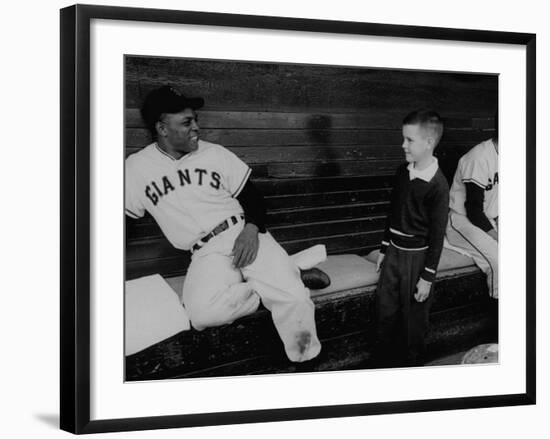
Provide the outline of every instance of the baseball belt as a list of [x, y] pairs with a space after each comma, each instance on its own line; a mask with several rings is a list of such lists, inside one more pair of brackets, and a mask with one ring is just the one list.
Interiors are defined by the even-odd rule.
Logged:
[[211, 232], [204, 236], [195, 243], [191, 248], [191, 252], [195, 252], [201, 248], [211, 239], [215, 236], [223, 232], [232, 226], [237, 224], [239, 219], [244, 219], [244, 215], [240, 215], [236, 216], [232, 216], [216, 226]]

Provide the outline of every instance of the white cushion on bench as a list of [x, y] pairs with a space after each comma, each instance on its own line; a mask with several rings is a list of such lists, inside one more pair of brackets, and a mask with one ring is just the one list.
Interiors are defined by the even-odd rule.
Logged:
[[375, 264], [357, 255], [351, 254], [346, 254], [342, 255], [334, 255], [328, 256], [327, 260], [315, 266], [327, 273], [331, 280], [331, 284], [326, 288], [319, 290], [312, 290], [312, 295], [318, 295], [340, 291], [377, 284], [378, 278], [378, 274], [375, 269]]
[[[354, 254], [347, 254], [343, 255], [334, 255], [328, 256], [326, 260], [315, 266], [326, 272], [331, 279], [331, 285], [325, 289], [317, 290], [312, 290], [313, 295], [329, 293], [349, 289], [376, 284], [378, 277], [378, 273], [376, 273], [374, 264], [364, 258]], [[178, 276], [165, 279], [180, 297], [185, 276]]]
[[[438, 271], [441, 271], [458, 268], [462, 268], [474, 265], [474, 262], [472, 258], [464, 255], [452, 250], [445, 248], [444, 247], [442, 253], [438, 267]], [[365, 258], [369, 261], [376, 264], [377, 259], [379, 254], [379, 250], [374, 250], [368, 254]]]
[[[323, 294], [372, 285], [376, 284], [378, 280], [378, 274], [375, 270], [375, 264], [380, 251], [376, 250], [363, 257], [354, 254], [336, 255], [327, 256], [327, 260], [315, 266], [326, 272], [331, 279], [331, 285], [325, 289], [317, 290], [311, 290], [313, 295]], [[455, 268], [461, 268], [473, 266], [474, 262], [471, 258], [444, 247], [439, 265], [438, 270], [442, 271]], [[184, 280], [184, 275], [165, 279], [180, 297]]]
[[125, 355], [131, 355], [182, 331], [190, 329], [190, 323], [188, 317], [177, 296], [169, 285], [160, 275], [156, 274], [128, 281], [125, 284]]

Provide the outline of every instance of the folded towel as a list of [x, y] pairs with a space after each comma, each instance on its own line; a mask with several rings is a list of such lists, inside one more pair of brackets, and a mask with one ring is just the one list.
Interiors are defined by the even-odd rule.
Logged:
[[319, 244], [292, 255], [290, 257], [294, 262], [301, 270], [305, 270], [309, 269], [326, 260], [327, 258], [326, 248], [325, 245]]
[[125, 282], [125, 355], [131, 355], [184, 330], [190, 329], [190, 323], [186, 312], [180, 302], [176, 293], [160, 275], [157, 274], [136, 279]]

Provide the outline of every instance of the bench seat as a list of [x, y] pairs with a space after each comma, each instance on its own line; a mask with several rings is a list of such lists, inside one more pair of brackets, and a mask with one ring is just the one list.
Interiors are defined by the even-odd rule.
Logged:
[[[287, 360], [280, 340], [273, 325], [268, 311], [261, 306], [258, 311], [227, 325], [198, 332], [192, 329], [174, 335], [126, 358], [126, 379], [132, 381], [187, 377], [228, 376], [267, 373], [296, 372], [296, 365]], [[378, 276], [373, 261], [378, 255], [374, 252], [364, 258], [354, 255], [330, 256], [321, 266], [331, 277], [331, 286], [323, 290], [312, 290], [312, 299], [315, 304], [318, 335], [323, 345], [315, 370], [321, 371], [368, 368], [375, 330], [374, 295]], [[496, 318], [493, 301], [489, 299], [484, 276], [471, 259], [444, 248], [437, 277], [431, 314], [431, 328], [428, 337], [429, 352], [433, 358], [466, 349], [476, 344], [497, 341]], [[175, 291], [181, 292], [184, 276], [166, 279]]]
[[[375, 270], [375, 264], [380, 250], [376, 250], [363, 257], [349, 254], [328, 256], [326, 261], [316, 266], [325, 271], [331, 279], [331, 285], [324, 289], [311, 291], [311, 295], [314, 300], [316, 296], [363, 287], [367, 287], [376, 284], [378, 280], [378, 274]], [[474, 263], [472, 259], [459, 253], [445, 248], [443, 251], [438, 268], [438, 272], [469, 267], [474, 267]], [[181, 293], [185, 276], [174, 276], [165, 279], [181, 298]]]

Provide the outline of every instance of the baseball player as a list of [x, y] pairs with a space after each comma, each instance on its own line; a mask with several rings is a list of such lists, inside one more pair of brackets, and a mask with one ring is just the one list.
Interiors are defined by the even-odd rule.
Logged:
[[187, 98], [171, 87], [165, 86], [151, 92], [147, 97], [142, 108], [142, 115], [156, 141], [128, 157], [125, 164], [126, 172], [125, 198], [126, 214], [133, 218], [142, 217], [146, 210], [151, 214], [174, 247], [193, 252], [182, 292], [182, 299], [193, 326], [197, 330], [229, 323], [256, 310], [261, 301], [270, 312], [289, 359], [294, 362], [305, 362], [317, 356], [321, 348], [316, 331], [314, 308], [309, 291], [302, 282], [299, 268], [265, 228], [265, 208], [263, 199], [250, 180], [251, 169], [233, 153], [221, 146], [200, 139], [196, 111], [204, 105], [203, 98]]
[[472, 257], [477, 265], [486, 273], [490, 297], [498, 299], [498, 135], [493, 138], [478, 144], [460, 159], [457, 168], [450, 191], [450, 210], [446, 233], [447, 240], [450, 245], [464, 251]]

